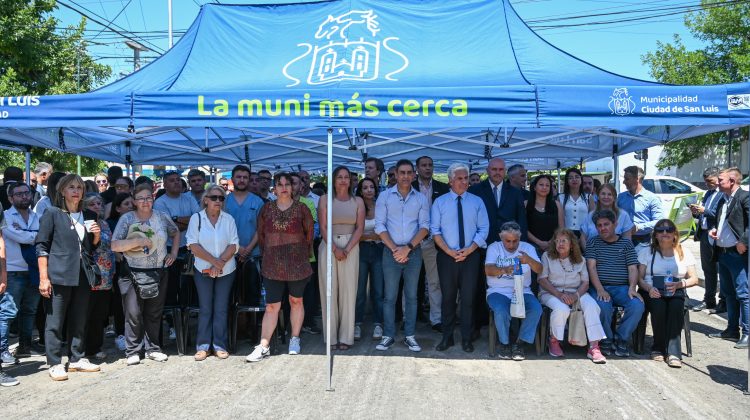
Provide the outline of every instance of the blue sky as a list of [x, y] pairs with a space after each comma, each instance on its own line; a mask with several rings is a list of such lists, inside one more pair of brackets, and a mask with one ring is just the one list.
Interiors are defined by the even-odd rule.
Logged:
[[[690, 49], [700, 48], [702, 44], [690, 35], [683, 23], [684, 15], [680, 7], [698, 4], [698, 0], [627, 1], [623, 0], [511, 0], [519, 15], [546, 40], [571, 54], [602, 68], [626, 76], [651, 80], [647, 67], [641, 63], [641, 55], [656, 49], [657, 41], [670, 42], [674, 34], [679, 34]], [[61, 2], [83, 11], [104, 22], [111, 21], [116, 25], [129, 31], [138, 32], [157, 48], [167, 50], [167, 0], [61, 0]], [[132, 52], [124, 43], [124, 38], [105, 30], [99, 25], [89, 21], [87, 28], [87, 38], [92, 42], [89, 51], [100, 62], [111, 66], [113, 70], [113, 80], [132, 71]], [[216, 1], [200, 0], [173, 0], [173, 26], [176, 33], [175, 41], [179, 40], [179, 33], [187, 29], [199, 12], [201, 4]], [[62, 6], [54, 14], [64, 26], [77, 23], [82, 18], [79, 14]], [[250, 3], [268, 3], [270, 0], [225, 0], [221, 3], [245, 4]], [[634, 19], [630, 21], [592, 25], [591, 22]], [[142, 54], [147, 60], [159, 55], [151, 51]], [[648, 15], [664, 15], [648, 19], [639, 19]], [[583, 26], [563, 27], [559, 25], [574, 25], [588, 23]], [[634, 13], [638, 9], [660, 9]], [[581, 15], [590, 15], [584, 18], [572, 18]]]

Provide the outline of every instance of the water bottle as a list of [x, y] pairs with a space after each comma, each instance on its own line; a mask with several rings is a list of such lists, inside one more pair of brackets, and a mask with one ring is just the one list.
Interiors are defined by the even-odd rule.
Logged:
[[672, 283], [673, 279], [672, 272], [668, 270], [665, 277], [664, 284], [665, 285], [664, 296], [668, 297], [674, 295], [674, 292], [670, 292], [668, 288], [667, 287], [668, 283]]
[[149, 248], [144, 246], [143, 248], [143, 252], [144, 254], [148, 254], [149, 252]]
[[517, 258], [513, 258], [513, 262], [514, 266], [513, 275], [523, 275], [522, 265], [519, 258], [515, 257]]
[[261, 306], [264, 307], [266, 306], [266, 290], [264, 286], [262, 284], [261, 289]]

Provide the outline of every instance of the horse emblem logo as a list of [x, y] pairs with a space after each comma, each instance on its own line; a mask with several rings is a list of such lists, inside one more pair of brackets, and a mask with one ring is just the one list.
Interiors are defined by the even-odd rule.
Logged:
[[296, 46], [306, 48], [305, 52], [290, 61], [284, 66], [282, 71], [285, 77], [292, 81], [287, 87], [299, 85], [302, 81], [289, 72], [307, 63], [309, 68], [306, 80], [307, 85], [324, 85], [347, 80], [364, 82], [377, 80], [381, 73], [381, 59], [383, 54], [394, 54], [402, 62], [400, 67], [384, 70], [391, 70], [383, 76], [386, 80], [397, 81], [395, 75], [405, 70], [409, 64], [409, 59], [391, 45], [400, 39], [396, 37], [382, 37], [377, 15], [371, 10], [354, 10], [336, 17], [330, 15], [320, 24], [315, 34], [315, 43], [301, 43]]
[[627, 88], [616, 88], [610, 97], [609, 108], [613, 114], [623, 116], [633, 114], [635, 110], [636, 105], [629, 94]]

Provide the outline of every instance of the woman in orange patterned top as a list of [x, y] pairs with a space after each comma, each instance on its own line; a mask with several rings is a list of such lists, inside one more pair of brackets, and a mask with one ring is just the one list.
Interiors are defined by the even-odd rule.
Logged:
[[304, 317], [303, 296], [306, 284], [313, 272], [309, 263], [314, 231], [314, 222], [310, 210], [303, 204], [292, 198], [292, 177], [286, 172], [274, 175], [276, 200], [268, 202], [263, 206], [258, 217], [256, 235], [262, 254], [261, 273], [265, 290], [266, 309], [263, 317], [260, 343], [246, 359], [249, 362], [259, 362], [270, 355], [269, 343], [276, 326], [284, 290], [288, 290], [291, 309], [290, 317], [292, 329], [292, 336], [289, 343], [289, 354], [300, 354], [300, 341], [299, 337]]

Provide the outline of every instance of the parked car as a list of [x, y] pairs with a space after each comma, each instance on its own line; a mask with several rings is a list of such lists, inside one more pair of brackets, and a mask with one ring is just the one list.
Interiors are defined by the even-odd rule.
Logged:
[[[660, 176], [646, 176], [643, 181], [643, 187], [648, 190], [654, 193], [660, 198], [665, 214], [669, 214], [675, 197], [695, 193], [706, 193], [704, 190], [688, 182], [678, 178], [670, 176]], [[621, 185], [621, 191], [625, 191], [624, 185]]]

